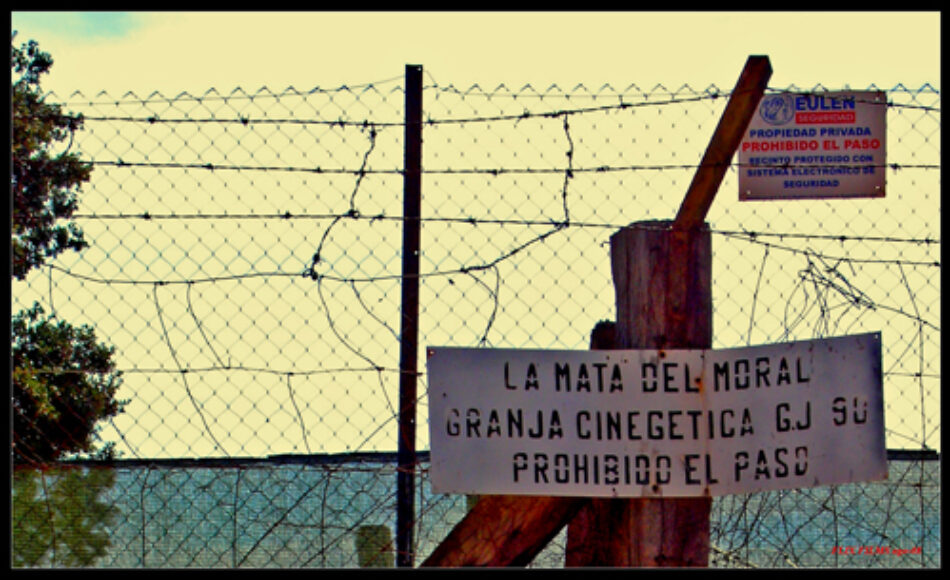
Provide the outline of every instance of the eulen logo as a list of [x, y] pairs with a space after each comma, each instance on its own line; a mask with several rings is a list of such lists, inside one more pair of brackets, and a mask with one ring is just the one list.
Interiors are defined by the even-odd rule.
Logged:
[[762, 119], [770, 125], [783, 125], [789, 122], [794, 117], [794, 104], [791, 95], [783, 93], [766, 96], [763, 98], [759, 108], [759, 112]]

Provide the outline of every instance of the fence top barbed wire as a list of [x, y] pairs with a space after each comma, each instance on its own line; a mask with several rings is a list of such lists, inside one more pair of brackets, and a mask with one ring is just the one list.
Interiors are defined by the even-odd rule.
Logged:
[[[244, 229], [244, 221], [281, 224], [323, 222], [308, 252], [313, 255], [309, 265], [297, 259], [276, 268], [261, 268], [250, 262], [243, 271], [208, 272], [198, 276], [173, 267], [165, 276], [150, 267], [148, 276], [79, 269], [67, 262], [49, 267], [51, 304], [53, 274], [104, 287], [143, 286], [160, 315], [165, 298], [156, 299], [158, 287], [179, 288], [282, 279], [308, 278], [317, 283], [315, 302], [327, 311], [332, 310], [324, 282], [350, 286], [360, 309], [390, 331], [396, 326], [367, 307], [356, 285], [366, 291], [376, 283], [397, 283], [401, 275], [387, 268], [375, 273], [359, 268], [352, 273], [314, 269], [335, 261], [322, 250], [347, 223], [364, 227], [397, 226], [403, 220], [396, 205], [365, 204], [374, 191], [364, 191], [368, 182], [403, 175], [396, 155], [387, 163], [385, 152], [393, 148], [404, 125], [397, 106], [390, 104], [391, 119], [363, 100], [402, 97], [402, 84], [391, 80], [328, 89], [273, 91], [265, 87], [251, 93], [238, 88], [225, 95], [213, 89], [202, 95], [181, 94], [173, 98], [154, 93], [143, 98], [129, 93], [118, 99], [97, 98], [87, 106], [123, 109], [122, 114], [85, 114], [87, 128], [94, 125], [138, 127], [152, 142], [159, 138], [149, 133], [159, 129], [183, 142], [175, 127], [188, 126], [195, 136], [211, 130], [233, 142], [232, 127], [253, 136], [256, 128], [280, 131], [285, 126], [330, 132], [348, 148], [347, 156], [327, 165], [286, 162], [283, 154], [252, 155], [256, 163], [228, 163], [231, 152], [218, 146], [191, 151], [190, 145], [177, 150], [164, 145], [148, 152], [135, 147], [89, 155], [89, 161], [104, 170], [162, 172], [170, 169], [197, 181], [243, 179], [251, 173], [351, 178], [349, 185], [336, 187], [340, 204], [329, 211], [314, 212], [297, 203], [266, 210], [242, 211], [226, 204], [221, 211], [152, 207], [131, 211], [82, 211], [75, 218], [101, 226], [110, 222], [149, 224], [223, 221]], [[542, 208], [537, 215], [493, 215], [477, 205], [453, 213], [430, 204], [421, 221], [429, 228], [525, 229], [494, 255], [479, 249], [470, 257], [435, 258], [419, 277], [455, 286], [454, 276], [465, 276], [489, 298], [485, 326], [477, 332], [477, 344], [489, 344], [489, 334], [499, 332], [505, 309], [501, 297], [511, 293], [511, 283], [502, 281], [501, 267], [507, 268], [530, 252], [544, 251], [566, 232], [608, 232], [625, 226], [630, 221], [600, 218], [580, 201], [593, 181], [654, 172], [660, 178], [698, 169], [698, 162], [594, 163], [589, 142], [593, 123], [648, 110], [662, 123], [662, 111], [675, 110], [687, 118], [711, 116], [730, 94], [714, 86], [698, 91], [686, 85], [671, 90], [660, 84], [647, 92], [634, 85], [618, 91], [606, 84], [595, 92], [580, 84], [566, 92], [555, 84], [541, 91], [528, 84], [516, 91], [502, 85], [487, 91], [476, 85], [464, 90], [436, 82], [432, 76], [426, 108], [427, 152], [442, 146], [448, 131], [481, 132], [490, 143], [476, 147], [489, 152], [499, 126], [521, 133], [550, 130], [551, 150], [519, 166], [466, 155], [465, 167], [424, 162], [423, 175], [441, 182], [431, 190], [435, 199], [446, 190], [441, 180], [474, 178], [495, 180], [489, 187], [503, 186], [522, 178], [558, 180], [540, 187], [552, 193], [549, 211]], [[874, 244], [931, 250], [939, 245], [939, 235], [933, 230], [922, 235], [815, 231], [728, 220], [711, 231], [725, 241], [739, 242], [768, 251], [783, 251], [806, 260], [869, 266], [899, 266], [939, 270], [939, 257], [881, 256], [871, 250], [865, 257], [853, 251]], [[359, 364], [275, 368], [269, 364], [225, 363], [206, 336], [216, 334], [194, 313], [189, 293], [185, 314], [198, 328], [195, 334], [212, 364], [134, 365], [132, 373], [147, 374], [148, 370], [182, 377], [240, 370], [289, 378], [328, 376], [343, 372], [400, 373], [349, 340], [339, 340]], [[889, 92], [888, 107], [894, 111], [930, 117], [939, 113], [939, 105], [919, 102], [919, 94], [940, 95], [930, 84], [914, 90], [899, 85]], [[906, 170], [930, 172], [940, 166], [925, 159], [909, 163], [902, 158], [883, 166], [895, 173]], [[925, 317], [894, 308], [894, 313], [936, 331], [940, 327]], [[803, 269], [811, 285], [822, 284], [836, 293], [834, 279], [815, 277], [816, 269]], [[234, 105], [260, 107], [263, 102], [283, 108], [276, 115], [268, 109], [248, 110]], [[820, 85], [809, 89], [769, 88], [772, 92], [795, 90], [805, 93], [826, 90]], [[164, 333], [163, 343], [174, 350], [169, 334], [178, 331], [173, 323]], [[339, 108], [338, 114], [320, 115], [320, 107]], [[328, 313], [329, 333], [342, 337]], [[480, 102], [466, 109], [456, 105], [474, 98]], [[498, 113], [477, 110], [482, 106], [498, 108]], [[827, 244], [839, 244], [840, 253], [833, 253]], [[495, 276], [494, 282], [480, 278], [485, 273]], [[179, 103], [192, 103], [197, 109], [182, 108]], [[228, 107], [224, 114], [207, 107]], [[910, 102], [900, 102], [897, 95], [907, 95]], [[307, 103], [312, 98], [322, 99], [319, 105]], [[934, 375], [918, 368], [918, 376]], [[267, 163], [268, 156], [284, 164]], [[688, 112], [699, 106], [703, 114]]]
[[[330, 89], [186, 93], [68, 101], [85, 112], [86, 130], [74, 145], [97, 169], [76, 218], [89, 233], [94, 246], [79, 256], [66, 256], [14, 288], [14, 304], [39, 300], [64, 319], [89, 321], [123, 352], [121, 368], [138, 402], [102, 432], [141, 472], [130, 489], [142, 518], [142, 560], [160, 555], [144, 544], [160, 517], [145, 508], [155, 488], [146, 485], [153, 470], [183, 475], [196, 464], [238, 469], [232, 486], [209, 501], [219, 507], [233, 503], [233, 562], [267, 561], [268, 543], [286, 525], [298, 539], [309, 524], [290, 517], [322, 492], [325, 509], [330, 479], [305, 479], [305, 468], [341, 451], [356, 462], [351, 471], [369, 474], [360, 457], [395, 447], [398, 322], [398, 257], [402, 116], [402, 77]], [[638, 219], [666, 216], [682, 196], [685, 177], [700, 166], [689, 162], [730, 94], [717, 88], [576, 87], [464, 89], [438, 83], [430, 73], [425, 102], [423, 249], [423, 344], [585, 348], [592, 324], [613, 312], [606, 236]], [[884, 329], [888, 446], [927, 449], [939, 438], [939, 305], [940, 237], [939, 216], [939, 90], [929, 85], [887, 89], [891, 139], [888, 198], [871, 204], [745, 205], [718, 201], [713, 216], [717, 347], [826, 335], [857, 329]], [[890, 524], [909, 513], [928, 532], [930, 475], [921, 470], [847, 497], [835, 490], [733, 499], [738, 507], [723, 504], [715, 551], [721, 559], [750, 565], [760, 561], [750, 546], [769, 546], [775, 562], [802, 563], [799, 540], [812, 528], [870, 531], [834, 502], [876, 500], [874, 512]], [[360, 503], [367, 520], [390, 522], [392, 493], [370, 494], [365, 482], [342, 494], [347, 510]], [[249, 511], [248, 494], [273, 498], [273, 518], [251, 513], [259, 532], [239, 547], [237, 514]], [[317, 551], [295, 554], [294, 565], [311, 565], [346, 542], [359, 521], [335, 529]], [[456, 498], [428, 496], [418, 510], [419, 528], [441, 518]], [[255, 468], [272, 469], [277, 481], [265, 491], [241, 478]], [[425, 418], [429, 399], [422, 372], [417, 413]], [[427, 453], [421, 450], [414, 470], [422, 482], [428, 478]], [[190, 493], [186, 474], [162, 493]], [[740, 165], [733, 163], [722, 189], [727, 192]], [[198, 501], [187, 509], [210, 521]], [[919, 490], [909, 501], [893, 490]], [[776, 527], [761, 522], [780, 514]], [[400, 469], [386, 465], [385, 478]]]

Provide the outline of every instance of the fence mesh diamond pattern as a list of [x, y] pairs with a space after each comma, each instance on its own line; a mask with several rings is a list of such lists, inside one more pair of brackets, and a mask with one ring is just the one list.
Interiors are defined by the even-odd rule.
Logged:
[[[200, 95], [48, 95], [86, 120], [70, 146], [94, 167], [74, 218], [91, 244], [81, 252], [69, 252], [12, 286], [14, 313], [37, 303], [60, 319], [92, 326], [100, 340], [115, 346], [125, 410], [100, 426], [99, 441], [115, 443], [116, 461], [70, 460], [51, 466], [16, 466], [13, 483], [13, 564], [19, 566], [182, 567], [341, 567], [392, 564], [396, 501], [403, 188], [404, 88], [398, 80], [329, 90], [209, 91]], [[714, 349], [880, 330], [882, 334], [887, 447], [919, 452], [892, 455], [888, 481], [718, 498], [713, 504], [711, 566], [939, 566], [939, 464], [927, 452], [939, 448], [940, 189], [940, 92], [931, 86], [887, 88], [887, 195], [884, 199], [761, 203], [738, 203], [736, 166], [730, 167], [708, 217], [713, 237]], [[420, 345], [585, 349], [594, 324], [615, 315], [607, 238], [630, 222], [673, 217], [726, 103], [728, 90], [630, 86], [464, 89], [435, 82], [429, 74], [424, 91]], [[428, 454], [418, 452], [413, 558], [420, 563], [467, 512], [466, 497], [432, 494], [427, 480]], [[565, 543], [563, 531], [531, 565], [563, 566]], [[420, 378], [418, 449], [428, 450], [426, 377]], [[873, 546], [874, 553], [845, 554], [841, 546]], [[360, 530], [382, 528], [381, 540]]]

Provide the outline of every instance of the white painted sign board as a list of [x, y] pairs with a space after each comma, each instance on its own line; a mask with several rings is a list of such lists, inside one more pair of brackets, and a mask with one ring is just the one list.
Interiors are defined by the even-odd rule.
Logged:
[[880, 333], [860, 335], [722, 350], [637, 350], [571, 351], [440, 347], [427, 349], [431, 457], [430, 476], [433, 492], [450, 493], [611, 497], [659, 497], [721, 495], [886, 479]]
[[886, 133], [886, 97], [883, 91], [837, 91], [804, 94], [787, 92], [764, 95], [739, 147], [739, 200], [852, 198], [857, 197], [883, 197], [885, 193]]

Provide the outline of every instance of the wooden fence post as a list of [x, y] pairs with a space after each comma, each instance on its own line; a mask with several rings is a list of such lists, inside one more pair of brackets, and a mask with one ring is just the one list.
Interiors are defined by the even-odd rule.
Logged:
[[[611, 237], [611, 257], [617, 303], [616, 348], [695, 349], [708, 348], [712, 346], [711, 238], [709, 229], [673, 230], [671, 221], [637, 222]], [[618, 566], [708, 566], [710, 497], [663, 499], [641, 498], [629, 499], [614, 517], [621, 522], [619, 538], [612, 539], [608, 553], [613, 561], [604, 564]], [[628, 532], [631, 538], [622, 538]]]
[[[711, 243], [709, 230], [703, 222], [744, 133], [764, 93], [772, 71], [768, 56], [749, 56], [674, 221], [648, 221], [635, 223], [611, 236], [611, 262], [616, 295], [617, 321], [613, 348], [686, 349], [710, 348], [712, 344]], [[658, 499], [593, 499], [568, 526], [567, 566], [708, 566], [711, 497]]]
[[[591, 343], [592, 348], [639, 349], [697, 349], [710, 347], [712, 339], [711, 262], [711, 237], [708, 229], [672, 230], [672, 220], [637, 222], [611, 236], [611, 262], [616, 294], [617, 322], [609, 342]], [[569, 524], [565, 565], [569, 567], [581, 566], [651, 567], [656, 566], [708, 566], [710, 497], [676, 498], [592, 499]]]
[[[610, 240], [618, 319], [613, 332], [613, 348], [672, 349], [700, 349], [712, 347], [711, 266], [711, 237], [704, 218], [773, 73], [767, 56], [752, 56], [748, 59], [674, 221], [639, 221], [613, 235]], [[576, 520], [569, 524], [566, 563], [571, 566], [708, 566], [710, 497], [612, 499], [488, 496], [479, 501], [425, 562], [422, 566], [521, 565], [528, 563], [567, 521]], [[596, 337], [596, 327], [590, 348], [606, 348], [607, 336]]]

